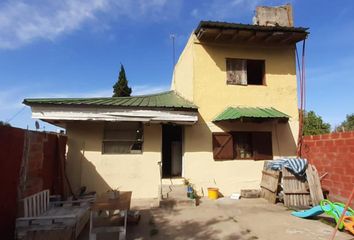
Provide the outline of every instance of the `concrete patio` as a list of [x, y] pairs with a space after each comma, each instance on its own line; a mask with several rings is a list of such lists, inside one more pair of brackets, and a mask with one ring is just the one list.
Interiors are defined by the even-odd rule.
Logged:
[[[203, 199], [198, 207], [187, 205], [177, 205], [172, 203], [169, 207], [157, 208], [157, 202], [153, 200], [135, 201], [132, 202], [132, 209], [136, 209], [140, 211], [141, 215], [141, 220], [138, 225], [128, 225], [127, 239], [227, 239], [250, 240], [254, 239], [275, 240], [282, 239], [291, 240], [306, 239], [327, 240], [332, 232], [333, 228], [330, 219], [325, 216], [322, 216], [315, 220], [300, 219], [290, 215], [291, 211], [283, 206], [270, 204], [263, 199], [248, 199], [234, 200], [224, 198], [214, 201]], [[354, 239], [352, 235], [344, 232], [338, 232], [336, 236], [336, 240], [347, 240]], [[117, 236], [101, 235], [97, 239], [117, 239]], [[88, 226], [81, 235], [80, 239], [88, 239]]]

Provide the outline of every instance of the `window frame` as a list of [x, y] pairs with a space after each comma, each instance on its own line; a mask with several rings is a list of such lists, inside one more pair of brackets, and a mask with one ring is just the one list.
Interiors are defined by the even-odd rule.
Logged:
[[[253, 140], [253, 132], [234, 131], [233, 131], [231, 133], [233, 137], [234, 149], [234, 159], [237, 160], [253, 160], [254, 158]], [[246, 157], [242, 158], [240, 155], [242, 154], [240, 154], [238, 145], [239, 141], [238, 142], [239, 135], [248, 135], [250, 142], [251, 151], [251, 155], [250, 157]]]
[[[232, 160], [252, 160], [256, 161], [261, 160], [272, 160], [274, 157], [273, 150], [273, 146], [272, 131], [232, 131], [228, 132], [212, 132], [212, 147], [213, 157], [215, 161]], [[250, 135], [249, 140], [251, 146], [252, 156], [248, 157], [241, 158], [238, 145], [239, 140], [238, 139], [239, 134], [246, 135]], [[230, 148], [226, 146], [218, 146], [216, 139], [217, 136], [232, 136], [231, 142], [232, 146], [232, 154], [229, 153]], [[220, 152], [220, 147], [225, 148], [228, 152]], [[263, 145], [255, 145], [255, 143], [259, 143], [259, 142]], [[222, 156], [234, 156], [232, 157], [219, 157]]]
[[[265, 59], [246, 59], [247, 70], [246, 75], [247, 73], [247, 85], [256, 86], [265, 86], [266, 84], [266, 63]], [[248, 81], [248, 62], [251, 61], [256, 62], [260, 62], [262, 63], [261, 67], [262, 75], [261, 80], [261, 84], [249, 84]]]
[[[245, 86], [267, 86], [266, 81], [266, 60], [264, 59], [250, 59], [236, 58], [232, 58], [229, 57], [225, 58], [226, 79], [226, 85]], [[235, 83], [229, 79], [229, 71], [231, 70], [228, 70], [229, 66], [232, 66], [229, 61], [245, 61], [246, 69], [246, 84], [239, 83]], [[262, 66], [262, 75], [261, 84], [249, 84], [248, 81], [248, 61], [258, 61], [263, 63]]]
[[[105, 136], [107, 131], [128, 132], [134, 131], [134, 129], [128, 130], [109, 128], [107, 123], [104, 124], [103, 128], [103, 132], [101, 144], [101, 154], [104, 155], [127, 155], [134, 154], [132, 155], [139, 154], [143, 154], [144, 148], [144, 126], [142, 122], [135, 122], [138, 123], [139, 128], [135, 130], [141, 130], [141, 139], [137, 139], [133, 140], [129, 139], [111, 138], [106, 138]], [[121, 143], [133, 142], [132, 146], [136, 143], [140, 143], [141, 145], [141, 149], [139, 150], [134, 150], [130, 149], [130, 152], [122, 152], [124, 153], [116, 152], [105, 152], [105, 146], [103, 145], [108, 142], [118, 142], [116, 143], [123, 142]], [[113, 123], [118, 125], [121, 124], [132, 123], [130, 122], [116, 122], [118, 123]]]

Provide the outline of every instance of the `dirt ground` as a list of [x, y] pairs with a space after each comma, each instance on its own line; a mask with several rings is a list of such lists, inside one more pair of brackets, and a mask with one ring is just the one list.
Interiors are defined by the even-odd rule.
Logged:
[[[132, 209], [139, 209], [141, 216], [141, 220], [138, 225], [132, 225], [128, 226], [127, 235], [127, 239], [154, 239], [158, 240], [163, 239], [218, 239], [253, 240], [257, 239], [272, 240], [292, 240], [305, 239], [328, 240], [332, 232], [331, 219], [321, 216], [316, 219], [302, 219], [294, 217], [290, 215], [291, 211], [283, 206], [270, 204], [263, 199], [249, 199], [233, 200], [225, 198], [214, 201], [203, 199], [199, 206], [183, 206], [171, 204], [169, 207], [159, 208], [156, 207], [156, 202], [148, 201], [138, 201], [132, 204]], [[345, 240], [354, 239], [353, 235], [343, 232], [338, 232], [335, 239], [338, 240]], [[98, 239], [117, 239], [117, 236], [98, 236]], [[88, 229], [86, 228], [80, 239], [88, 239]]]

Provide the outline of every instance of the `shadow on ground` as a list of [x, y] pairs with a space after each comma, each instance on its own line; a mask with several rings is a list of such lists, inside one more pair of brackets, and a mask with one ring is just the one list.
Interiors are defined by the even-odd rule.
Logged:
[[[264, 240], [290, 240], [307, 239], [328, 240], [333, 230], [333, 226], [327, 223], [333, 220], [324, 216], [319, 217], [315, 219], [304, 219], [295, 217], [291, 215], [291, 211], [280, 205], [270, 204], [263, 199], [242, 199], [237, 201], [226, 198], [213, 201], [205, 199], [202, 199], [200, 206], [183, 205], [172, 203], [159, 208], [147, 201], [142, 205], [133, 205], [132, 209], [139, 210], [141, 214], [141, 219], [138, 225], [129, 225], [127, 231], [127, 240], [141, 240], [150, 239], [156, 240], [169, 239], [177, 239], [175, 240], [187, 239], [202, 240], [200, 239], [251, 240], [261, 239]], [[338, 232], [336, 236], [337, 240], [353, 240], [353, 236], [345, 232]], [[110, 236], [98, 236], [97, 240], [104, 239], [104, 240], [117, 239], [117, 235]], [[79, 238], [81, 240], [88, 239], [88, 227]]]
[[216, 209], [209, 209], [194, 207], [183, 207], [171, 205], [163, 208], [141, 209], [139, 210], [141, 214], [141, 220], [139, 224], [134, 226], [129, 226], [127, 236], [128, 239], [194, 239], [198, 240], [213, 239], [233, 239], [238, 240], [249, 239], [247, 240], [258, 239], [258, 237], [252, 235], [250, 230], [241, 230], [237, 223], [236, 219], [221, 215], [219, 213]]

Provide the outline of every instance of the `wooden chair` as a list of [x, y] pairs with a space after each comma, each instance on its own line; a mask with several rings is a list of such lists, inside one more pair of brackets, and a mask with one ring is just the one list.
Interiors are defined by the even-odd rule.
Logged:
[[125, 240], [126, 238], [127, 216], [127, 211], [125, 210], [121, 211], [117, 214], [114, 213], [114, 211], [91, 210], [90, 225], [90, 240], [96, 240], [96, 237], [98, 233], [108, 233], [117, 232], [119, 235], [119, 240]]
[[[118, 196], [109, 194], [103, 194], [97, 197], [95, 201], [91, 207], [90, 230], [90, 240], [95, 240], [97, 233], [106, 232], [115, 232], [119, 233], [119, 240], [124, 240], [126, 237], [126, 233], [128, 213], [130, 206], [132, 191], [120, 191]], [[116, 214], [117, 210], [120, 213]]]

